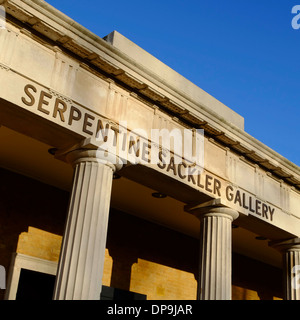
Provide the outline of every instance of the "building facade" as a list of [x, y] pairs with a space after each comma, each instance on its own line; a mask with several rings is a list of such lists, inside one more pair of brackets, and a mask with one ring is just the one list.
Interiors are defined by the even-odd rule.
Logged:
[[300, 296], [298, 277], [300, 261], [300, 171], [298, 167], [245, 132], [242, 117], [136, 45], [116, 31], [101, 39], [42, 0], [1, 0], [0, 4], [6, 12], [5, 28], [0, 29], [0, 175], [1, 179], [0, 218], [0, 263], [6, 271], [5, 283], [0, 290], [1, 299], [42, 299], [75, 300], [119, 299], [230, 300], [281, 299], [298, 300]]

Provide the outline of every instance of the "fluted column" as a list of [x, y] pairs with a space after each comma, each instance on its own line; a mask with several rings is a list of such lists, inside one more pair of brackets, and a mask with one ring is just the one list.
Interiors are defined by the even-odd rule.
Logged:
[[210, 206], [206, 207], [197, 207], [189, 211], [200, 219], [200, 251], [199, 268], [198, 291], [198, 300], [231, 300], [232, 272], [232, 221], [238, 217], [238, 212], [226, 207], [219, 207]]
[[270, 245], [274, 248], [280, 251], [282, 255], [283, 271], [284, 296], [284, 300], [300, 300], [300, 241], [299, 237], [294, 239], [278, 242], [271, 242]]
[[80, 149], [68, 153], [66, 159], [73, 164], [74, 170], [73, 187], [70, 200], [66, 226], [62, 244], [61, 252], [55, 286], [53, 299], [60, 300], [99, 300], [101, 291], [104, 259], [109, 211], [113, 174], [117, 166], [107, 157], [104, 158], [102, 154], [95, 150]]

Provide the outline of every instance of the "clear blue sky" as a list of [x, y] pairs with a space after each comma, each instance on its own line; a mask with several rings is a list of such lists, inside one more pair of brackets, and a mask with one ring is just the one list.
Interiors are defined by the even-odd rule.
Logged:
[[48, 0], [47, 2], [102, 38], [112, 31], [116, 30], [209, 93], [245, 118], [245, 130], [250, 134], [294, 163], [300, 166], [300, 125], [300, 30], [294, 30], [291, 25], [291, 21], [294, 16], [291, 12], [293, 5], [300, 5], [300, 0], [253, 0], [249, 1], [237, 0], [217, 0], [213, 1], [201, 0], [153, 0], [149, 1], [125, 0], [104, 1], [96, 0], [77, 1], [71, 0]]

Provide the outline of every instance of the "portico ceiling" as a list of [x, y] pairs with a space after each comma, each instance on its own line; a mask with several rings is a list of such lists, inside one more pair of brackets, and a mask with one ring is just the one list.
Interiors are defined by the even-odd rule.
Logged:
[[[0, 126], [0, 148], [1, 152], [0, 161], [0, 167], [22, 174], [58, 188], [69, 191], [71, 189], [73, 169], [70, 165], [56, 159], [47, 151], [52, 147], [48, 145], [12, 130], [4, 126]], [[193, 237], [198, 238], [200, 226], [198, 219], [184, 211], [184, 203], [177, 200], [169, 196], [160, 199], [152, 197], [152, 193], [160, 190], [156, 190], [123, 176], [113, 181], [113, 186], [111, 202], [111, 206], [122, 211], [139, 217]], [[233, 250], [239, 253], [272, 265], [279, 267], [281, 266], [281, 257], [279, 253], [268, 246], [268, 240], [259, 241], [254, 238], [261, 235], [253, 232], [242, 227], [232, 229], [233, 239]]]

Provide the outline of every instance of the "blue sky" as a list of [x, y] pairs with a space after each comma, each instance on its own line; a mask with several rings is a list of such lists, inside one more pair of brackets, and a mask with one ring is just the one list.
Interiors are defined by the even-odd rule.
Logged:
[[233, 0], [217, 0], [213, 1], [201, 0], [153, 0], [149, 1], [125, 0], [106, 1], [94, 0], [79, 1], [69, 0], [48, 0], [47, 2], [102, 38], [112, 31], [116, 30], [178, 72], [245, 118], [245, 131], [299, 166], [300, 162], [300, 130], [299, 126], [300, 116], [300, 30], [293, 29], [291, 23], [293, 16], [292, 7], [300, 4], [300, 0], [253, 0], [249, 1]]

